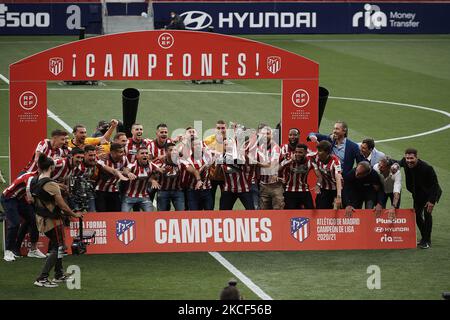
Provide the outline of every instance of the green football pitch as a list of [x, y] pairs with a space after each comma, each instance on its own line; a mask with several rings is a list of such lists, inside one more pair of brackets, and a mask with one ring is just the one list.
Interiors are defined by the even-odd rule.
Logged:
[[[250, 36], [249, 38], [288, 50], [316, 61], [320, 64], [320, 85], [331, 91], [320, 130], [329, 133], [335, 120], [346, 120], [349, 126], [349, 136], [354, 142], [370, 136], [376, 140], [378, 149], [395, 158], [400, 158], [407, 147], [417, 147], [420, 157], [434, 166], [444, 193], [434, 212], [433, 247], [428, 250], [413, 249], [405, 250], [265, 252], [228, 252], [220, 254], [255, 285], [247, 287], [241, 279], [238, 285], [245, 299], [271, 298], [276, 299], [440, 299], [442, 291], [450, 291], [450, 200], [447, 193], [450, 188], [449, 131], [450, 93], [450, 36], [423, 35], [419, 36], [370, 35], [276, 36]], [[69, 86], [58, 83], [48, 83], [48, 109], [70, 126], [83, 122], [92, 133], [99, 119], [122, 118], [121, 91], [128, 87], [139, 88], [141, 93], [137, 120], [144, 125], [146, 136], [153, 137], [157, 123], [166, 122], [171, 130], [193, 125], [194, 121], [202, 121], [203, 130], [214, 127], [216, 119], [239, 122], [251, 128], [262, 122], [274, 125], [280, 121], [281, 82], [270, 80], [230, 81], [220, 84], [194, 84], [183, 81], [102, 82], [97, 86]], [[238, 277], [223, 266], [210, 253], [155, 253], [149, 254], [69, 256], [64, 259], [65, 266], [78, 265], [81, 269], [81, 290], [69, 290], [64, 286], [54, 289], [35, 288], [32, 284], [43, 264], [42, 260], [21, 258], [11, 264], [0, 260], [0, 299], [181, 299], [218, 299], [219, 293], [229, 279]], [[7, 78], [9, 64], [35, 53], [76, 39], [72, 37], [4, 37], [0, 38], [0, 74]], [[8, 181], [8, 85], [0, 79], [0, 168]], [[367, 267], [378, 265], [381, 271], [381, 289], [369, 290], [367, 286]], [[412, 207], [411, 195], [403, 188], [402, 208]], [[48, 120], [48, 131], [61, 126], [53, 120]], [[23, 138], [27, 139], [28, 133], [24, 131]]]

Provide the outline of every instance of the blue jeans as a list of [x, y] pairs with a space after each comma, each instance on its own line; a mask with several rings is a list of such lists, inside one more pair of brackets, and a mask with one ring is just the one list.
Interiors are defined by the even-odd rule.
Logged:
[[182, 211], [185, 209], [184, 202], [184, 195], [183, 191], [163, 191], [159, 190], [157, 194], [157, 201], [158, 211], [170, 211], [170, 203], [172, 202], [173, 205], [175, 209], [175, 211]]
[[220, 204], [220, 210], [232, 210], [235, 203], [238, 198], [239, 198], [246, 210], [255, 210], [254, 205], [253, 198], [250, 192], [245, 192], [239, 193], [227, 192], [225, 191], [221, 193]]
[[259, 210], [260, 208], [259, 202], [260, 200], [260, 195], [259, 186], [256, 184], [252, 184], [250, 188], [250, 192], [252, 196], [253, 201], [255, 210]]
[[[16, 198], [6, 199], [1, 195], [1, 203], [5, 212], [7, 227], [5, 242], [5, 250], [19, 251], [26, 233], [30, 232], [30, 239], [31, 243], [35, 243], [38, 241], [39, 233], [37, 229], [34, 211], [32, 206], [23, 200], [17, 200]], [[22, 224], [20, 222], [20, 216], [24, 220]]]
[[213, 210], [213, 202], [212, 193], [210, 189], [204, 190], [193, 190], [189, 189], [191, 190], [187, 190], [187, 195], [188, 207], [190, 211], [207, 210]]
[[122, 212], [131, 212], [131, 209], [135, 206], [133, 205], [137, 204], [141, 210], [145, 212], [150, 212], [154, 211], [153, 205], [149, 197], [144, 198], [140, 197], [131, 197], [125, 196], [122, 202], [122, 209], [121, 207]]

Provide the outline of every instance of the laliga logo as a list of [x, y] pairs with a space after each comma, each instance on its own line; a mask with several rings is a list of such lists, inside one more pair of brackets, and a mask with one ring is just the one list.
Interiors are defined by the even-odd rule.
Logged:
[[359, 20], [364, 17], [364, 26], [371, 30], [376, 29], [380, 29], [387, 26], [387, 18], [386, 14], [381, 11], [379, 6], [375, 5], [365, 4], [364, 6], [365, 12], [358, 12], [353, 15], [352, 26], [357, 28], [359, 25]]
[[199, 11], [189, 11], [181, 14], [180, 15], [184, 20], [184, 22], [186, 29], [193, 30], [200, 30], [204, 29], [208, 27], [212, 24], [212, 17], [207, 13]]

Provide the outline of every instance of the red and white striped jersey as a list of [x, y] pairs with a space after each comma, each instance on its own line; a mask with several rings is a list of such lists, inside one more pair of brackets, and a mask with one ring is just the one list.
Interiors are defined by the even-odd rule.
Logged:
[[285, 191], [290, 192], [305, 192], [309, 191], [309, 187], [307, 181], [308, 174], [310, 170], [314, 168], [313, 161], [310, 157], [306, 157], [304, 162], [300, 163], [294, 160], [288, 164], [283, 168], [282, 173], [285, 183]]
[[[94, 189], [98, 191], [113, 192], [119, 192], [118, 183], [120, 179], [113, 175], [101, 169], [99, 173], [99, 178], [97, 182], [96, 189]], [[119, 161], [115, 162], [112, 159], [111, 154], [106, 161], [102, 160], [98, 160], [97, 163], [100, 167], [108, 166], [117, 170], [122, 171], [123, 168], [127, 167], [129, 163], [127, 157], [123, 156]]]
[[51, 178], [57, 181], [58, 182], [64, 183], [67, 177], [74, 172], [75, 168], [71, 166], [70, 158], [64, 158], [60, 159], [56, 159], [55, 162], [55, 167], [51, 174]]
[[[281, 154], [280, 161], [287, 160], [295, 157], [295, 148], [293, 149], [291, 149], [290, 144], [284, 144], [281, 149]], [[313, 157], [314, 156], [317, 154], [317, 151], [314, 151], [308, 148], [307, 151], [307, 156]]]
[[257, 155], [258, 157], [258, 162], [263, 163], [271, 163], [271, 166], [269, 168], [265, 168], [261, 167], [260, 170], [260, 183], [270, 183], [275, 181], [271, 180], [274, 176], [278, 177], [280, 159], [281, 153], [281, 149], [277, 143], [271, 143], [268, 148], [264, 146], [259, 146]]
[[163, 173], [158, 173], [158, 182], [161, 186], [160, 191], [178, 191], [182, 190], [182, 181], [185, 169], [185, 165], [181, 162], [174, 164], [166, 162], [163, 158], [163, 160], [159, 160], [152, 162], [156, 165], [161, 169], [163, 169], [166, 171]]
[[23, 198], [25, 196], [27, 187], [29, 188], [29, 185], [33, 177], [37, 176], [38, 172], [36, 171], [32, 171], [34, 172], [28, 172], [21, 175], [13, 181], [11, 185], [3, 191], [3, 195], [5, 199], [10, 199], [15, 198], [19, 200]]
[[40, 141], [37, 146], [31, 160], [24, 169], [25, 171], [30, 172], [38, 170], [37, 159], [35, 158], [36, 156], [36, 152], [39, 152], [44, 154], [48, 157], [55, 159], [62, 158], [64, 154], [64, 152], [61, 148], [53, 149], [51, 145], [50, 139], [45, 139], [41, 141]]
[[235, 165], [225, 164], [221, 164], [222, 168], [224, 172], [224, 180], [223, 191], [237, 193], [246, 192], [250, 191], [251, 184], [255, 169], [255, 165], [249, 164], [239, 164]]
[[[212, 165], [213, 161], [211, 153], [204, 147], [202, 157], [199, 159], [195, 159], [194, 154], [191, 155], [190, 159], [184, 160], [185, 165], [194, 167], [200, 174], [201, 179], [203, 183], [202, 188], [200, 188], [204, 190], [211, 189], [211, 182], [209, 176], [209, 171], [208, 166]], [[189, 189], [194, 190], [197, 182], [194, 176], [190, 173], [185, 170], [185, 177], [183, 180], [183, 185]], [[200, 171], [200, 170], [201, 168], [204, 168]]]
[[62, 152], [62, 158], [64, 158], [68, 157], [72, 149], [73, 148], [67, 147], [63, 147], [61, 148]]
[[127, 197], [140, 198], [144, 198], [149, 197], [148, 189], [149, 179], [153, 171], [157, 168], [154, 163], [150, 162], [145, 166], [140, 165], [137, 160], [132, 163], [129, 163], [127, 167], [132, 174], [136, 175], [136, 180], [130, 181], [127, 189], [125, 193]]
[[129, 138], [127, 143], [125, 147], [125, 151], [129, 162], [133, 163], [136, 159], [136, 155], [139, 149], [139, 148], [144, 147], [148, 149], [150, 154], [150, 143], [153, 141], [149, 139], [143, 139], [139, 142], [135, 142], [132, 138]]
[[165, 155], [166, 152], [165, 147], [167, 143], [172, 143], [171, 139], [167, 139], [165, 144], [162, 146], [158, 145], [157, 139], [153, 140], [152, 139], [150, 143], [149, 144], [149, 152], [150, 154], [152, 159], [155, 159], [161, 156]]
[[86, 166], [84, 162], [81, 163], [81, 164], [74, 169], [73, 174], [75, 176], [81, 176], [85, 178], [86, 180], [95, 181], [97, 180], [99, 170], [98, 165], [90, 166]]
[[295, 149], [295, 145], [294, 148], [291, 148], [291, 146], [288, 142], [287, 144], [284, 144], [281, 148], [281, 158], [282, 160], [294, 158]]
[[337, 190], [336, 181], [336, 174], [342, 172], [339, 158], [335, 155], [330, 155], [330, 160], [326, 163], [321, 162], [317, 154], [313, 159], [314, 159], [313, 165], [315, 169], [318, 169], [322, 177], [322, 189], [329, 190]]

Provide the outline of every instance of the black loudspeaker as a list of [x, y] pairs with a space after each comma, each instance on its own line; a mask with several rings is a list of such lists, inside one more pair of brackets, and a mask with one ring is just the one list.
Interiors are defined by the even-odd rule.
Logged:
[[134, 88], [128, 88], [123, 90], [122, 94], [123, 116], [123, 132], [126, 132], [127, 137], [131, 137], [131, 126], [135, 123], [137, 115], [140, 92]]
[[318, 127], [319, 129], [320, 125], [325, 109], [325, 108], [329, 94], [329, 92], [326, 88], [322, 87], [319, 86], [319, 118]]
[[84, 27], [81, 27], [79, 30], [79, 40], [81, 40], [85, 39], [85, 31], [86, 31]]

